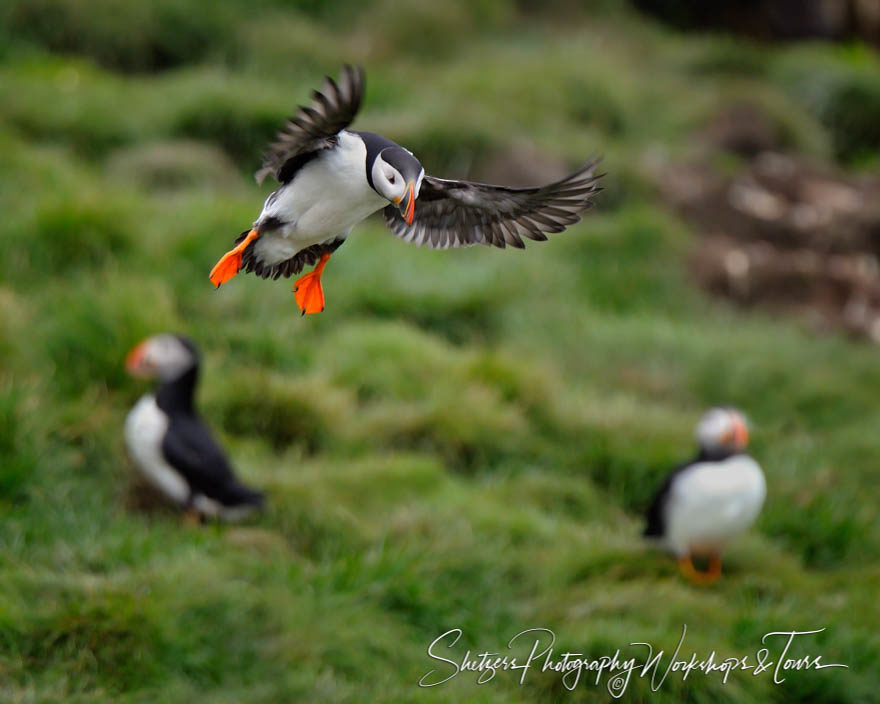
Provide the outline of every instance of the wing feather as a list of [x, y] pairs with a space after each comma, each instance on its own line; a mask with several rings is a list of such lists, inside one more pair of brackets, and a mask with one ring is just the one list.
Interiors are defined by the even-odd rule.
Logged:
[[312, 91], [313, 102], [310, 106], [300, 107], [297, 114], [289, 119], [263, 155], [262, 166], [255, 174], [256, 182], [261, 183], [269, 174], [282, 183], [291, 179], [296, 168], [284, 168], [292, 164], [302, 164], [304, 155], [326, 149], [335, 143], [336, 135], [351, 124], [360, 107], [364, 92], [365, 78], [362, 68], [344, 65], [338, 83], [327, 76], [320, 90]]
[[582, 213], [591, 207], [593, 197], [600, 189], [598, 182], [602, 175], [595, 173], [599, 160], [594, 159], [566, 178], [543, 187], [519, 189], [425, 176], [417, 199], [413, 225], [407, 225], [396, 206], [390, 205], [384, 209], [384, 221], [395, 235], [406, 241], [434, 248], [461, 247], [482, 244], [487, 246], [525, 248], [523, 238], [539, 241], [547, 240], [547, 233], [556, 233], [579, 221]]

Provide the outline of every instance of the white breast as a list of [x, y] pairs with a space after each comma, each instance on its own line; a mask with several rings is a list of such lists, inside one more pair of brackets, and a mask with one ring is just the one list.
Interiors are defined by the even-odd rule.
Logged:
[[674, 479], [665, 505], [665, 541], [668, 548], [679, 556], [695, 552], [720, 551], [729, 541], [752, 525], [761, 510], [766, 494], [765, 476], [756, 462], [746, 455], [737, 455], [719, 462], [700, 462], [685, 470]]
[[270, 265], [285, 261], [306, 247], [346, 235], [352, 227], [386, 205], [388, 201], [370, 187], [366, 177], [366, 148], [360, 136], [344, 131], [339, 134], [338, 144], [304, 166], [289, 185], [282, 187], [274, 198], [268, 199], [259, 220], [273, 215], [289, 225], [261, 235], [254, 245], [256, 256]]
[[163, 439], [168, 427], [168, 416], [158, 408], [154, 395], [144, 395], [127, 415], [124, 431], [125, 439], [129, 452], [140, 470], [147, 480], [174, 502], [185, 505], [190, 495], [189, 486], [177, 471], [167, 463], [162, 454], [161, 447]]

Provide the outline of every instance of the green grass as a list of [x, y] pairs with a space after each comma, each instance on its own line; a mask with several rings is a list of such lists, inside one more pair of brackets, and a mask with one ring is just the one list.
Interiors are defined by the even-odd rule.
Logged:
[[[108, 0], [98, 24], [82, 2], [10, 3], [0, 81], [0, 455], [0, 700], [12, 702], [416, 702], [608, 701], [602, 690], [586, 683], [569, 693], [555, 675], [501, 673], [480, 687], [470, 673], [429, 691], [415, 684], [433, 665], [426, 646], [448, 628], [464, 629], [460, 651], [498, 649], [525, 627], [552, 627], [563, 647], [599, 655], [642, 639], [670, 652], [687, 622], [689, 647], [701, 654], [753, 654], [765, 631], [828, 628], [795, 655], [816, 650], [851, 669], [793, 673], [783, 685], [735, 672], [725, 686], [713, 677], [672, 678], [656, 693], [634, 680], [625, 702], [877, 702], [880, 618], [876, 607], [880, 526], [876, 519], [880, 369], [871, 346], [812, 333], [787, 320], [738, 312], [697, 292], [683, 266], [694, 235], [655, 200], [644, 170], [646, 153], [689, 154], [691, 133], [743, 95], [767, 111], [793, 151], [866, 163], [877, 157], [872, 121], [877, 59], [856, 49], [754, 47], [731, 39], [672, 35], [607, 2], [590, 15], [563, 1], [540, 13], [529, 3], [414, 3], [402, 14], [380, 1], [373, 25], [357, 3], [259, 3], [254, 11], [228, 0], [213, 17], [167, 1], [136, 8]], [[377, 219], [360, 227], [326, 270], [327, 312], [301, 319], [287, 284], [242, 276], [215, 292], [206, 272], [254, 217], [267, 192], [250, 179], [266, 137], [321, 78], [348, 60], [368, 67], [368, 95], [360, 126], [385, 132], [411, 147], [437, 175], [467, 176], [504, 149], [526, 142], [573, 166], [602, 151], [606, 191], [584, 223], [525, 251], [427, 251], [395, 242]], [[123, 374], [124, 353], [142, 337], [164, 330], [181, 330], [196, 339], [205, 355], [200, 404], [247, 481], [269, 492], [268, 512], [246, 525], [186, 527], [175, 512], [131, 510], [131, 475], [120, 434], [126, 412], [146, 387]], [[720, 584], [701, 590], [681, 581], [672, 561], [642, 545], [640, 515], [667, 470], [692, 452], [692, 426], [705, 407], [724, 401], [741, 406], [753, 422], [753, 452], [768, 474], [768, 502], [755, 530], [731, 548]], [[846, 132], [839, 116], [864, 120], [864, 132]]]

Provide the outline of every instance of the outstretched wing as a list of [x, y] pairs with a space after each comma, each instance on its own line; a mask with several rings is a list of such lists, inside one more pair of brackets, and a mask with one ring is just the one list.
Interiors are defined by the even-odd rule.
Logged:
[[565, 179], [542, 187], [519, 189], [425, 176], [415, 206], [415, 217], [412, 225], [407, 225], [396, 206], [390, 205], [384, 209], [385, 222], [395, 235], [409, 242], [434, 248], [462, 247], [480, 244], [502, 248], [508, 245], [524, 249], [523, 237], [538, 241], [547, 240], [546, 233], [560, 232], [580, 219], [581, 213], [591, 207], [591, 199], [601, 188], [596, 184], [602, 175], [594, 173], [599, 160], [595, 159]]
[[300, 107], [296, 115], [289, 119], [263, 155], [262, 166], [254, 175], [258, 183], [262, 183], [266, 176], [271, 174], [281, 183], [285, 183], [295, 174], [296, 170], [316, 152], [334, 145], [337, 134], [352, 122], [361, 104], [365, 81], [364, 73], [361, 68], [344, 65], [338, 83], [327, 76], [321, 89], [313, 92], [313, 101], [310, 107]]

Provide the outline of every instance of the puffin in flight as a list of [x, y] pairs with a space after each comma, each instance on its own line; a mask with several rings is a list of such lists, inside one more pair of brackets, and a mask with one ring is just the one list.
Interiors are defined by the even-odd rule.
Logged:
[[199, 356], [195, 345], [187, 338], [171, 334], [161, 334], [146, 339], [131, 350], [126, 361], [127, 370], [135, 377], [159, 379], [157, 393], [144, 395], [128, 414], [125, 424], [125, 439], [129, 452], [145, 478], [174, 503], [187, 509], [190, 514], [227, 520], [237, 520], [263, 507], [264, 495], [243, 485], [238, 481], [226, 456], [196, 412], [194, 404], [194, 393], [199, 371]]
[[382, 208], [385, 222], [395, 236], [409, 242], [438, 249], [476, 245], [524, 248], [523, 237], [540, 241], [578, 221], [598, 189], [595, 159], [562, 180], [542, 187], [516, 189], [464, 181], [440, 179], [427, 174], [418, 159], [408, 150], [386, 138], [370, 132], [347, 130], [360, 107], [364, 90], [364, 72], [359, 68], [344, 66], [338, 82], [327, 76], [320, 91], [313, 91], [313, 102], [288, 120], [264, 155], [261, 168], [254, 174], [259, 184], [270, 174], [281, 184], [265, 201], [261, 214], [211, 270], [210, 281], [217, 287], [233, 278], [241, 269], [272, 280], [300, 273], [305, 266], [318, 263], [314, 270], [297, 279], [293, 289], [301, 313], [320, 313], [325, 306], [320, 277], [331, 254], [343, 243], [355, 225]]
[[[697, 425], [696, 432], [699, 449], [697, 457], [675, 469], [660, 488], [648, 510], [645, 537], [654, 540], [678, 558], [680, 570], [686, 578], [697, 584], [712, 584], [721, 575], [721, 553], [728, 542], [751, 526], [761, 510], [766, 494], [765, 478], [760, 466], [745, 452], [748, 441], [747, 425], [742, 415], [733, 408], [719, 407], [708, 410]], [[696, 571], [691, 558], [696, 555], [708, 557], [708, 566], [705, 572]]]

